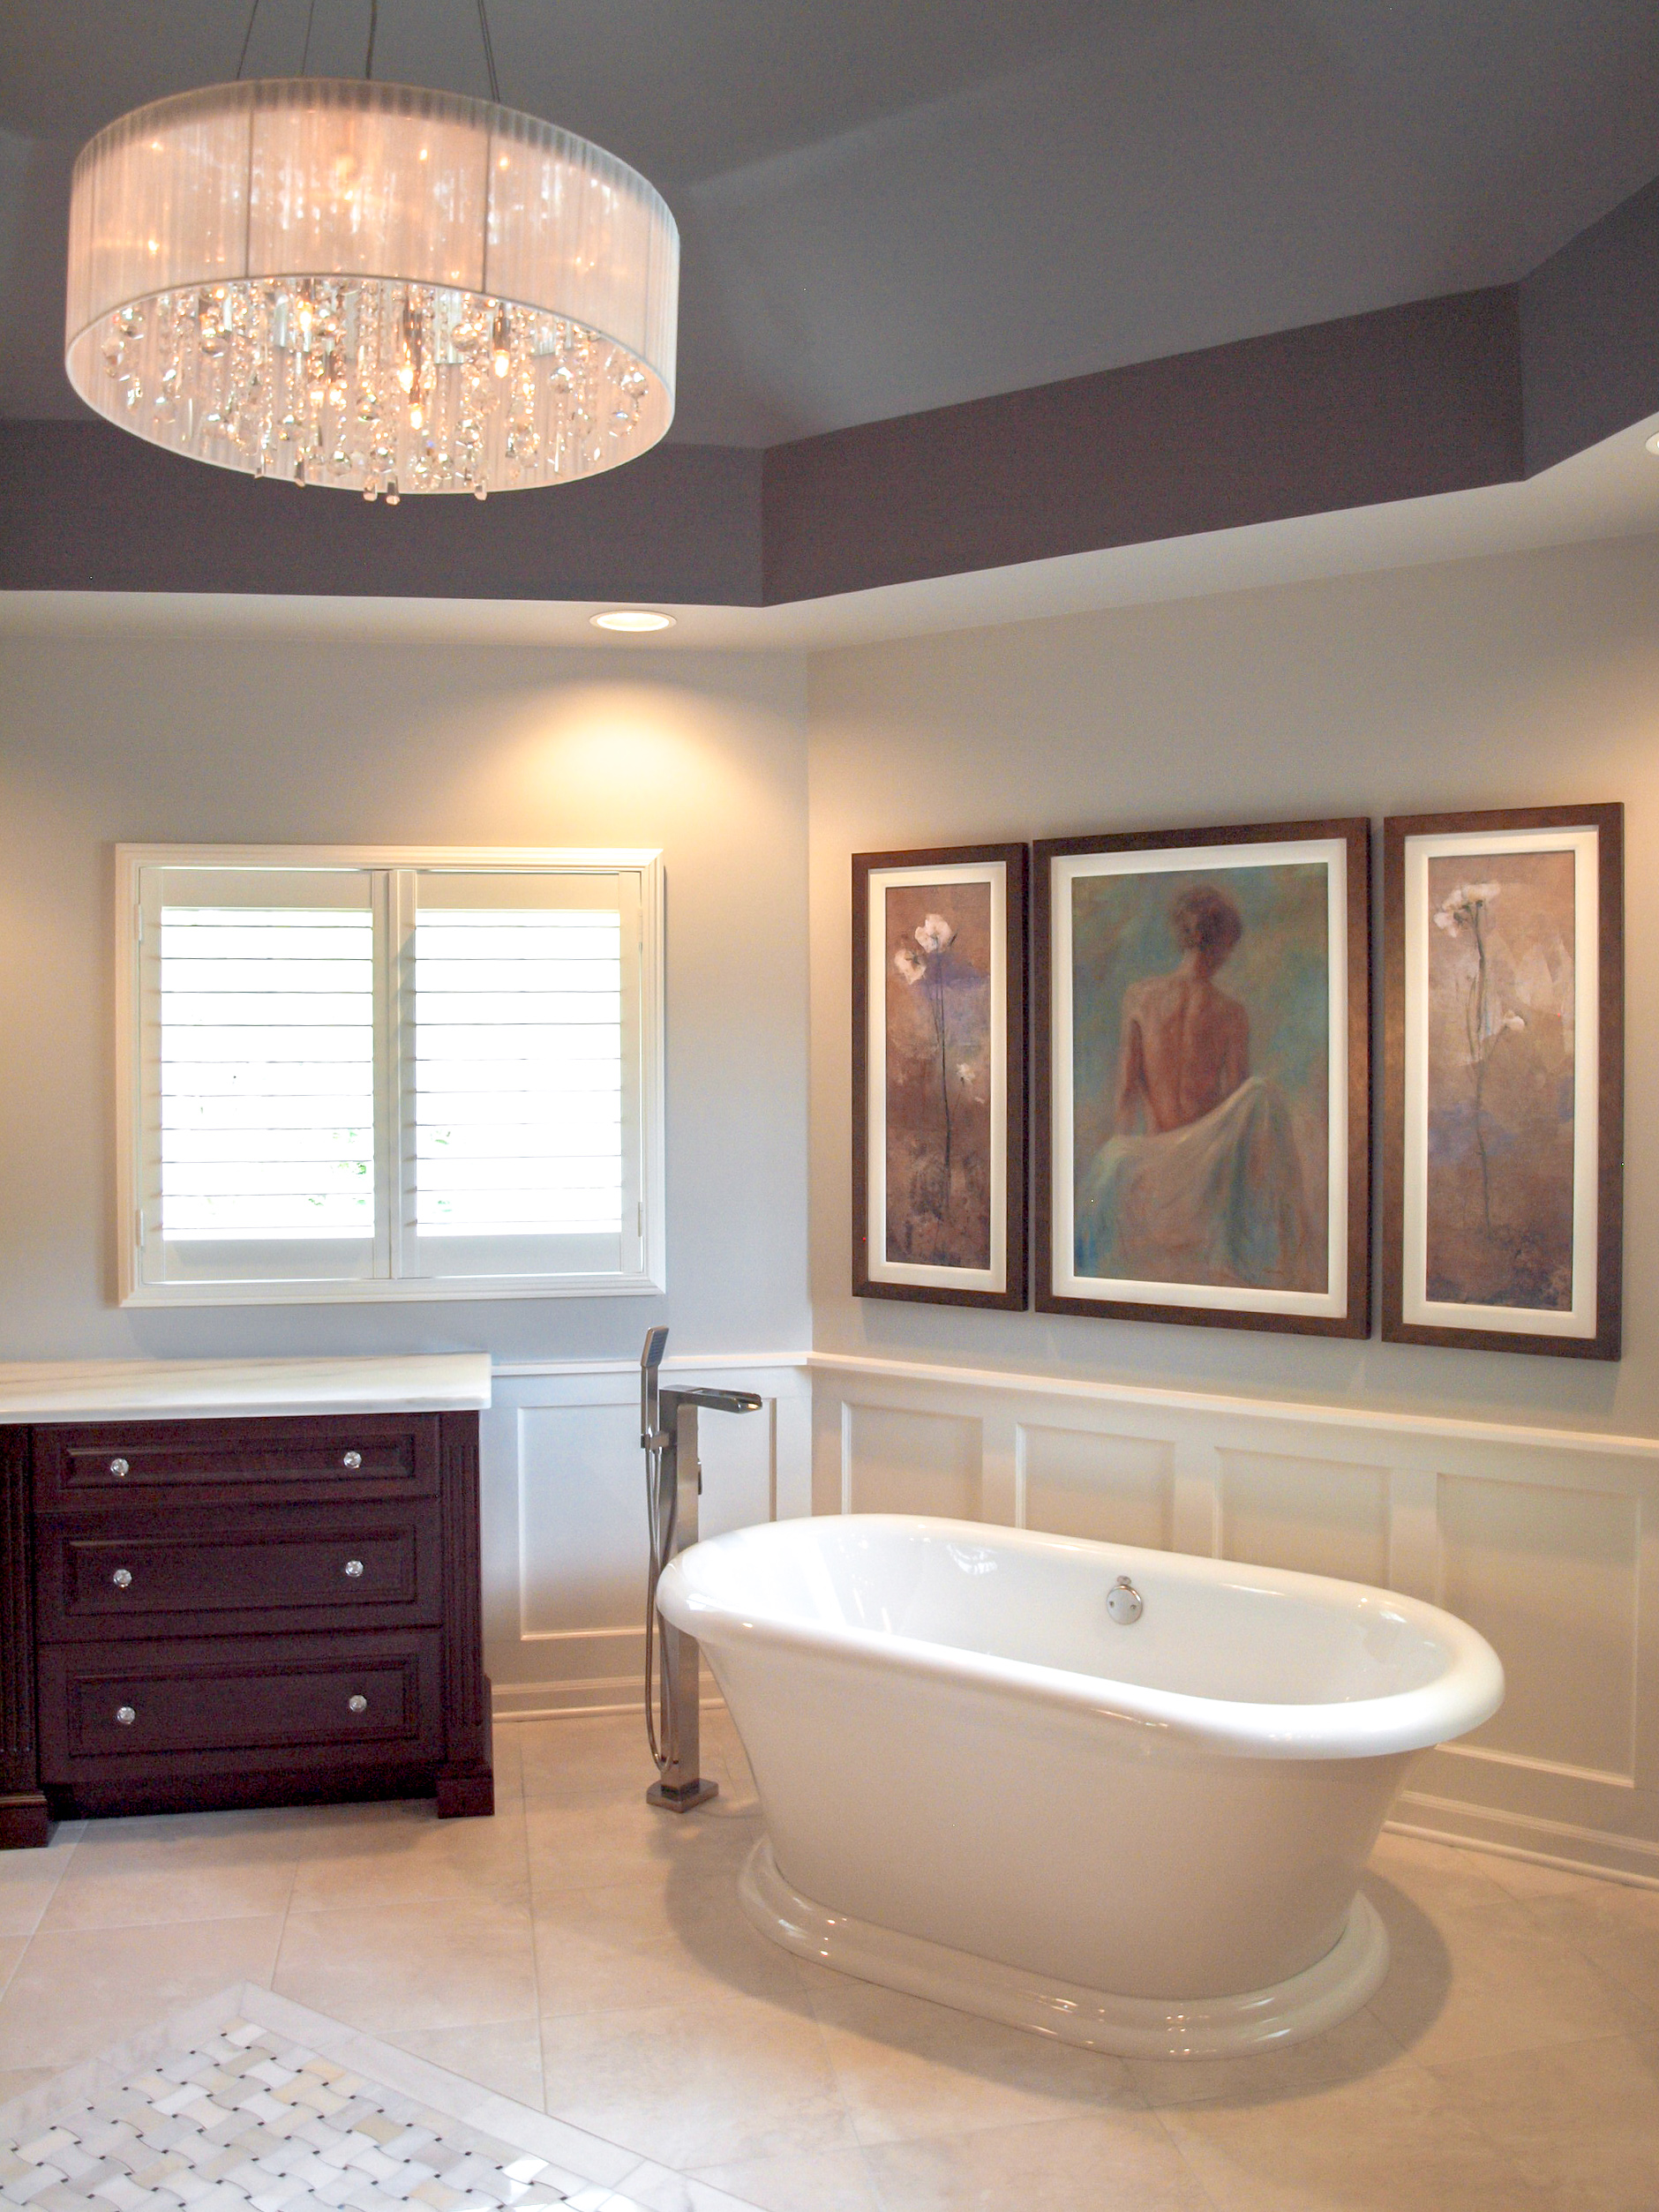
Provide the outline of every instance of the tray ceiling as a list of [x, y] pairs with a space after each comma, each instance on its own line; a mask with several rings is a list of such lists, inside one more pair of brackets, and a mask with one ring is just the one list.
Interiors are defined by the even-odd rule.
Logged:
[[[679, 440], [757, 446], [1434, 296], [1515, 281], [1659, 171], [1659, 8], [1643, 0], [1252, 0], [911, 1], [898, 9], [836, 0], [491, 0], [503, 97], [597, 139], [642, 169], [669, 196], [686, 236]], [[246, 16], [222, 0], [135, 9], [128, 0], [66, 0], [0, 16], [0, 414], [37, 417], [80, 412], [61, 374], [62, 275], [68, 169], [83, 138], [134, 103], [233, 74]], [[485, 87], [474, 11], [431, 0], [381, 0], [376, 73], [477, 93]], [[368, 0], [315, 0], [309, 66], [347, 75], [360, 69]], [[254, 74], [297, 71], [310, 0], [262, 0], [248, 66]]]

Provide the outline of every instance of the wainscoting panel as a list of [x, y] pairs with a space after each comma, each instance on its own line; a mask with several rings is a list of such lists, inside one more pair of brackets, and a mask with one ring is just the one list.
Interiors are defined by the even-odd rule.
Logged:
[[1242, 1562], [1386, 1586], [1389, 1557], [1389, 1485], [1386, 1469], [1317, 1458], [1219, 1447], [1221, 1556]]
[[619, 1398], [588, 1405], [522, 1406], [518, 1412], [519, 1636], [522, 1640], [602, 1631], [623, 1620], [636, 1591], [645, 1538], [643, 1485], [621, 1479], [630, 1441], [637, 1449], [638, 1419], [634, 1402]]
[[1166, 1441], [1023, 1423], [1017, 1430], [1023, 1525], [1047, 1532], [1151, 1548], [1174, 1548], [1175, 1487], [1173, 1447]]
[[982, 1437], [978, 1419], [850, 1403], [845, 1409], [842, 1491], [846, 1511], [915, 1513], [959, 1518], [978, 1518], [981, 1511]]
[[814, 1511], [924, 1511], [1339, 1575], [1439, 1602], [1480, 1627], [1505, 1661], [1509, 1693], [1504, 1712], [1467, 1743], [1424, 1753], [1395, 1808], [1395, 1826], [1659, 1885], [1659, 1440], [1399, 1413], [1363, 1406], [1251, 1399], [847, 1354], [811, 1354]]
[[[481, 1420], [485, 1659], [498, 1717], [639, 1707], [646, 1550], [643, 1457], [639, 1443], [637, 1368], [618, 1361], [498, 1367], [492, 1409]], [[754, 1389], [765, 1400], [761, 1413], [739, 1416], [703, 1413], [699, 1422], [703, 1478], [700, 1529], [706, 1534], [809, 1510], [809, 1388], [802, 1358], [763, 1358], [667, 1362], [663, 1379], [670, 1384]]]
[[1443, 1561], [1440, 1602], [1477, 1627], [1508, 1660], [1506, 1702], [1498, 1716], [1465, 1743], [1627, 1783], [1633, 1781], [1640, 1510], [1637, 1498], [1593, 1489], [1447, 1477], [1439, 1481]]

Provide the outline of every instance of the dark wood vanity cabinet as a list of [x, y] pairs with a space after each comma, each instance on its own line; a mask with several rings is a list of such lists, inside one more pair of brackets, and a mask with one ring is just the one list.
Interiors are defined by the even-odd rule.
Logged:
[[0, 1848], [44, 1843], [51, 1818], [357, 1797], [434, 1795], [440, 1816], [492, 1811], [486, 1683], [480, 1641], [477, 1413], [71, 1423], [0, 1428]]

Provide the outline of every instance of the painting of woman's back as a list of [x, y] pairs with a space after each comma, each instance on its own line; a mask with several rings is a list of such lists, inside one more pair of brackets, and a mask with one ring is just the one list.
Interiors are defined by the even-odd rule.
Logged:
[[1088, 875], [1072, 882], [1076, 1273], [1083, 1278], [1320, 1293], [1328, 1289], [1329, 1007], [1327, 874], [1324, 866], [1290, 864]]

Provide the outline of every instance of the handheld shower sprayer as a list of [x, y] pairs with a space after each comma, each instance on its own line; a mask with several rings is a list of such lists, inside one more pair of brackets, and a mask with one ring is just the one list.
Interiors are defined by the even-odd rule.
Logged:
[[658, 1377], [669, 1331], [665, 1325], [648, 1328], [641, 1356], [641, 1403], [642, 1447], [649, 1452], [656, 1439], [658, 1424], [659, 1399]]
[[[742, 1413], [762, 1409], [762, 1398], [749, 1391], [659, 1388], [659, 1373], [669, 1332], [665, 1325], [646, 1332], [641, 1360], [641, 1443], [646, 1457], [649, 1551], [646, 1615], [644, 1698], [648, 1740], [660, 1779], [647, 1792], [648, 1802], [663, 1809], [685, 1812], [717, 1796], [718, 1785], [700, 1775], [700, 1652], [695, 1641], [657, 1616], [657, 1585], [669, 1560], [697, 1541], [698, 1500], [702, 1486], [698, 1444], [699, 1409]], [[655, 1644], [660, 1632], [662, 1649], [659, 1667]]]

